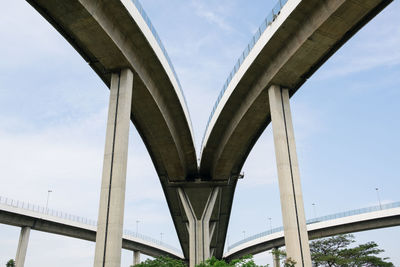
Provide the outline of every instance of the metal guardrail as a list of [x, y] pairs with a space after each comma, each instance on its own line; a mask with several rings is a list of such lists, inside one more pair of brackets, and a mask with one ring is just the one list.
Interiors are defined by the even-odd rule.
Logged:
[[[32, 203], [20, 201], [5, 197], [0, 196], [0, 204], [3, 204], [12, 207], [34, 212], [42, 215], [46, 215], [67, 220], [84, 224], [92, 226], [97, 228], [97, 221], [89, 219], [83, 217], [70, 214], [56, 210], [43, 207], [43, 206], [31, 204]], [[156, 245], [162, 246], [178, 253], [182, 253], [181, 250], [160, 240], [132, 231], [128, 230], [124, 230], [123, 233], [128, 236], [136, 238], [152, 243]]]
[[212, 118], [219, 103], [226, 90], [232, 79], [237, 72], [247, 56], [248, 56], [250, 52], [261, 36], [267, 28], [275, 19], [279, 15], [282, 8], [289, 0], [279, 0], [272, 10], [259, 27], [237, 61], [225, 82], [220, 92], [209, 117], [201, 143], [203, 148], [204, 145], [203, 142], [210, 123]]
[[[391, 203], [374, 206], [358, 209], [342, 212], [324, 216], [313, 218], [306, 221], [307, 225], [320, 222], [327, 221], [340, 218], [368, 213], [381, 210], [385, 210], [400, 207], [400, 201]], [[283, 226], [275, 228], [270, 230], [259, 233], [248, 237], [235, 243], [228, 247], [228, 251], [244, 243], [279, 232], [283, 231]]]

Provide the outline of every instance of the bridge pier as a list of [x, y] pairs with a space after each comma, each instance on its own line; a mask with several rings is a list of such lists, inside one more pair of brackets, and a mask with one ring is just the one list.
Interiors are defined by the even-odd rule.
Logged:
[[274, 248], [272, 249], [273, 263], [273, 267], [278, 267], [282, 266], [280, 264], [280, 256], [278, 252], [279, 252], [279, 248]]
[[140, 255], [141, 255], [140, 251], [135, 251], [137, 250], [133, 251], [133, 265], [140, 264]]
[[284, 233], [287, 256], [296, 262], [296, 266], [308, 267], [312, 265], [307, 231], [302, 193], [295, 141], [289, 99], [289, 91], [273, 84], [268, 91], [271, 116], [275, 148], [280, 194]]
[[106, 140], [104, 156], [102, 179], [96, 242], [94, 267], [119, 267], [121, 260], [122, 238], [124, 210], [128, 145], [133, 83], [133, 74], [130, 69], [125, 69], [117, 73], [113, 73], [111, 80], [109, 108], [106, 135]]
[[221, 188], [215, 187], [216, 188], [204, 189], [196, 188], [198, 198], [190, 200], [184, 189], [178, 187], [178, 194], [185, 212], [187, 218], [189, 222], [187, 226], [189, 237], [189, 267], [193, 267], [198, 264], [210, 258], [213, 252], [210, 245], [215, 229], [215, 224], [210, 224], [210, 220], [220, 189]]
[[18, 246], [15, 261], [15, 266], [18, 267], [23, 267], [25, 262], [26, 252], [27, 254], [27, 249], [29, 241], [30, 232], [31, 228], [29, 227], [22, 227], [21, 229]]

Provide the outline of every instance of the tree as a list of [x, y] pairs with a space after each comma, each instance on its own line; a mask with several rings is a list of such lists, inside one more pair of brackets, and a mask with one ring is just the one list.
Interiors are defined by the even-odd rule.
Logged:
[[228, 263], [223, 260], [219, 260], [214, 257], [211, 258], [200, 264], [196, 265], [196, 267], [268, 267], [268, 265], [264, 266], [258, 265], [256, 265], [251, 255], [247, 255], [239, 259], [232, 260], [232, 261]]
[[355, 242], [353, 235], [339, 235], [314, 241], [310, 245], [311, 255], [314, 266], [325, 266], [334, 267], [338, 266], [345, 267], [391, 267], [395, 266], [391, 262], [387, 262], [388, 258], [381, 258], [376, 256], [385, 250], [378, 249], [378, 245], [374, 242], [370, 242], [356, 246], [349, 249], [349, 245]]
[[15, 267], [15, 261], [12, 259], [11, 259], [7, 262], [6, 267]]
[[[196, 267], [268, 267], [268, 265], [264, 266], [260, 266], [255, 264], [251, 254], [240, 259], [233, 260], [228, 263], [223, 260], [219, 260], [213, 257], [200, 264], [196, 265]], [[175, 260], [168, 257], [160, 257], [152, 260], [148, 259], [145, 262], [135, 265], [135, 267], [187, 267], [186, 263], [180, 260]]]
[[173, 259], [169, 257], [160, 257], [153, 259], [154, 260], [149, 259], [139, 264], [133, 265], [136, 267], [187, 267], [186, 263], [184, 261], [180, 260]]

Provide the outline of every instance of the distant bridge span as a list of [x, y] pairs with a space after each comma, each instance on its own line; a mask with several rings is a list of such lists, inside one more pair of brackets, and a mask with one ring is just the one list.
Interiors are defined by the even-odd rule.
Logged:
[[[315, 239], [337, 235], [389, 227], [400, 226], [400, 201], [379, 206], [375, 206], [321, 217], [309, 220], [307, 226], [309, 239]], [[224, 255], [225, 259], [230, 260], [241, 257], [248, 254], [254, 255], [265, 251], [285, 246], [283, 228], [279, 227], [256, 235], [251, 236], [230, 246], [228, 251]]]
[[[20, 227], [28, 227], [34, 230], [71, 237], [88, 241], [95, 241], [96, 237], [97, 224], [96, 221], [50, 209], [46, 210], [46, 208], [31, 204], [0, 197], [0, 223]], [[139, 251], [144, 254], [152, 257], [167, 256], [177, 259], [183, 259], [182, 253], [177, 249], [163, 242], [134, 232], [124, 231], [122, 246], [125, 249], [132, 251]]]

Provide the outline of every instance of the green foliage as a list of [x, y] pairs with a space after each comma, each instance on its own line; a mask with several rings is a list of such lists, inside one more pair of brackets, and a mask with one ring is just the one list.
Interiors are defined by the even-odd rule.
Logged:
[[[378, 245], [374, 242], [369, 242], [352, 248], [348, 247], [355, 242], [353, 235], [340, 235], [332, 237], [317, 240], [310, 243], [310, 247], [313, 266], [318, 267], [395, 267], [392, 263], [387, 261], [389, 258], [381, 258], [376, 256], [385, 250], [378, 249]], [[278, 256], [282, 261], [284, 259], [283, 266], [288, 267], [295, 266], [295, 262], [291, 261], [290, 258], [286, 260], [286, 251], [276, 249], [272, 251], [274, 256]]]
[[310, 247], [313, 262], [314, 266], [327, 266], [334, 267], [338, 266], [347, 267], [392, 267], [394, 266], [391, 262], [387, 262], [388, 258], [381, 258], [376, 256], [385, 250], [378, 249], [378, 245], [374, 242], [370, 242], [351, 248], [347, 247], [351, 244], [355, 242], [353, 235], [339, 235], [332, 237], [318, 240], [311, 242]]
[[6, 263], [6, 267], [15, 267], [15, 261], [12, 259], [11, 259]]
[[286, 259], [285, 259], [284, 263], [284, 267], [295, 267], [296, 261], [292, 260], [294, 259], [288, 258]]
[[283, 250], [277, 249], [273, 249], [272, 252], [273, 257], [279, 257], [280, 262], [281, 261], [283, 260], [283, 266], [286, 267], [295, 267], [296, 261], [295, 261], [289, 257], [290, 258], [286, 258], [286, 252]]
[[248, 256], [245, 256], [240, 259], [235, 259], [228, 263], [223, 260], [219, 260], [214, 257], [211, 258], [200, 264], [196, 265], [196, 267], [268, 267], [268, 265], [264, 266], [258, 265], [255, 264], [253, 259], [251, 255], [246, 255]]
[[[219, 260], [214, 257], [207, 260], [203, 263], [196, 265], [196, 267], [268, 267], [268, 265], [264, 266], [258, 265], [255, 264], [251, 254], [240, 259], [235, 259], [228, 263], [223, 260]], [[186, 263], [180, 260], [172, 259], [168, 257], [160, 257], [152, 260], [148, 259], [146, 261], [139, 264], [135, 265], [135, 267], [187, 267]]]
[[148, 259], [145, 261], [139, 264], [133, 265], [136, 267], [187, 267], [186, 263], [183, 261], [174, 259], [167, 257], [159, 257], [152, 260]]
[[[311, 242], [310, 247], [313, 266], [318, 267], [394, 267], [394, 265], [385, 258], [378, 257], [384, 250], [378, 248], [378, 245], [374, 242], [370, 242], [353, 247], [348, 247], [355, 242], [353, 235], [339, 235], [333, 237], [321, 239]], [[195, 267], [266, 267], [269, 265], [263, 266], [256, 265], [251, 255], [239, 259], [233, 260], [228, 263], [222, 260], [219, 260], [213, 257], [200, 264]], [[173, 259], [166, 257], [162, 257], [152, 260], [147, 260], [140, 264], [134, 266], [138, 267], [187, 267], [186, 263], [182, 261]], [[286, 258], [286, 254], [284, 250], [274, 249], [272, 253], [280, 258], [284, 267], [295, 267], [296, 262], [290, 258]], [[12, 267], [15, 265], [7, 265], [7, 267]]]

